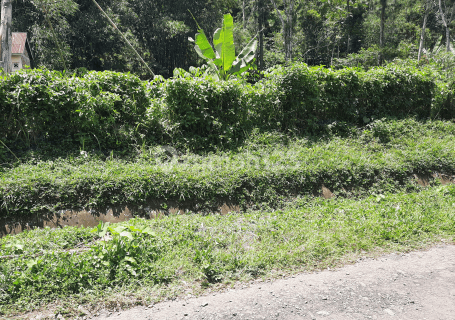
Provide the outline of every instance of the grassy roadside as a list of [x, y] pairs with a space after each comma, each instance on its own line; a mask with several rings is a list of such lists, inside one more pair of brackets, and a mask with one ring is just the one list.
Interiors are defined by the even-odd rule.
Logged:
[[[0, 172], [0, 217], [26, 215], [72, 208], [101, 208], [117, 204], [146, 205], [149, 200], [158, 201], [165, 208], [170, 201], [181, 203], [189, 201], [209, 210], [227, 199], [238, 204], [262, 204], [275, 206], [284, 198], [298, 194], [315, 194], [323, 184], [338, 195], [350, 197], [364, 196], [373, 192], [392, 192], [415, 189], [411, 174], [436, 171], [446, 173], [455, 173], [455, 123], [446, 121], [434, 121], [420, 122], [409, 120], [379, 120], [361, 129], [344, 127], [344, 138], [331, 131], [325, 136], [309, 138], [292, 138], [276, 133], [254, 133], [244, 145], [237, 149], [202, 156], [188, 153], [172, 158], [145, 149], [136, 157], [127, 160], [91, 156], [28, 162]], [[338, 127], [332, 130], [342, 130]]]
[[202, 216], [194, 214], [167, 217], [160, 220], [135, 219], [118, 225], [100, 226], [94, 233], [87, 229], [66, 228], [55, 230], [36, 230], [0, 239], [0, 256], [11, 256], [0, 261], [0, 315], [11, 316], [52, 304], [57, 312], [67, 312], [65, 316], [78, 316], [77, 306], [82, 303], [90, 309], [105, 304], [143, 304], [188, 293], [196, 293], [240, 281], [272, 277], [277, 274], [324, 268], [339, 265], [358, 255], [373, 252], [405, 251], [423, 247], [442, 238], [452, 242], [455, 234], [455, 185], [428, 188], [417, 193], [377, 194], [361, 200], [347, 199], [322, 200], [318, 198], [300, 198], [281, 211], [251, 211], [240, 214]]

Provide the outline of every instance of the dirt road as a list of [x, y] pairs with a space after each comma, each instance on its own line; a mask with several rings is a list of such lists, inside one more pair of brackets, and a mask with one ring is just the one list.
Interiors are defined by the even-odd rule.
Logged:
[[125, 320], [146, 319], [298, 319], [370, 319], [455, 320], [455, 245], [446, 245], [433, 248], [427, 251], [414, 252], [407, 254], [393, 254], [374, 259], [369, 259], [335, 270], [328, 270], [316, 273], [298, 275], [294, 277], [268, 282], [256, 283], [245, 289], [238, 289], [203, 297], [160, 303], [148, 308], [140, 307], [118, 313], [103, 313], [93, 319]]

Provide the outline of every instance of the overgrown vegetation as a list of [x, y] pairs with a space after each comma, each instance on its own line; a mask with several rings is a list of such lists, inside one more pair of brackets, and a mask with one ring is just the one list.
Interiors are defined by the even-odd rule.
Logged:
[[[219, 82], [192, 75], [165, 80], [158, 76], [153, 82], [141, 81], [135, 75], [107, 72], [84, 72], [69, 74], [44, 70], [27, 70], [4, 76], [0, 89], [0, 114], [5, 125], [1, 128], [0, 158], [3, 162], [0, 189], [0, 217], [24, 216], [73, 208], [89, 208], [98, 209], [111, 205], [142, 206], [153, 200], [167, 207], [169, 202], [206, 210], [212, 209], [227, 201], [245, 206], [266, 202], [274, 207], [284, 198], [297, 194], [316, 194], [323, 184], [339, 195], [358, 196], [368, 189], [387, 190], [411, 189], [412, 173], [437, 171], [451, 173], [455, 172], [454, 124], [429, 120], [433, 118], [452, 119], [455, 111], [453, 82], [446, 83], [438, 71], [391, 64], [384, 68], [363, 69], [351, 68], [335, 70], [298, 64], [286, 68], [276, 67], [264, 72], [264, 79], [252, 84], [240, 79]], [[282, 142], [254, 149], [251, 142], [272, 137], [281, 137]], [[172, 144], [180, 153], [169, 157], [159, 145]], [[217, 152], [209, 156], [203, 155], [213, 151]], [[373, 147], [365, 149], [365, 142]]]
[[[188, 37], [193, 37], [199, 28], [188, 11], [192, 12], [208, 36], [214, 33], [224, 13], [232, 14], [237, 53], [258, 33], [259, 46], [264, 48], [258, 52], [258, 67], [268, 68], [275, 65], [300, 61], [313, 65], [335, 65], [337, 60], [344, 60], [348, 63], [360, 60], [371, 66], [398, 58], [426, 59], [430, 52], [451, 50], [447, 46], [453, 32], [453, 0], [434, 1], [424, 0], [371, 1], [321, 0], [304, 1], [286, 0], [259, 1], [254, 0], [234, 1], [170, 1], [158, 0], [148, 3], [137, 0], [97, 0], [99, 4], [117, 25], [155, 73], [167, 78], [172, 76], [175, 68], [187, 69], [191, 66], [199, 66], [202, 61], [189, 44]], [[54, 2], [42, 0], [31, 2], [14, 1], [13, 31], [28, 32], [37, 65], [44, 65], [53, 69], [64, 68], [63, 60], [56, 57], [56, 40], [50, 31], [48, 20], [58, 31], [58, 42], [68, 67], [72, 69], [83, 67], [93, 70], [129, 71], [145, 76], [147, 72], [91, 0], [67, 0]]]
[[[322, 183], [340, 196], [363, 196], [373, 192], [388, 192], [406, 189], [410, 191], [416, 187], [414, 173], [442, 172], [455, 173], [455, 124], [450, 122], [432, 121], [421, 123], [414, 120], [393, 121], [377, 120], [360, 130], [354, 127], [332, 125], [324, 137], [312, 138], [291, 138], [283, 134], [254, 132], [244, 145], [235, 150], [220, 152], [203, 156], [188, 153], [172, 157], [159, 148], [145, 149], [135, 158], [129, 160], [85, 154], [72, 158], [28, 162], [4, 171], [1, 176], [0, 193], [2, 217], [24, 216], [73, 208], [102, 209], [114, 205], [145, 206], [152, 201], [159, 202], [165, 209], [173, 202], [193, 209], [208, 210], [216, 208], [224, 202], [232, 202], [247, 207], [254, 204], [263, 204], [276, 207], [282, 200], [298, 194], [319, 194]], [[337, 132], [350, 129], [345, 138], [337, 137]]]
[[[62, 149], [71, 149], [71, 144], [78, 143], [82, 150], [92, 147], [116, 149], [132, 143], [133, 139], [137, 139], [145, 132], [143, 122], [150, 103], [150, 99], [146, 83], [131, 75], [127, 74], [108, 72], [84, 72], [69, 75], [58, 71], [38, 70], [28, 70], [24, 72], [17, 72], [10, 75], [4, 75], [0, 84], [1, 126], [0, 137], [6, 143], [11, 143], [10, 148], [17, 145], [21, 148], [29, 149], [42, 144], [60, 145]], [[153, 135], [153, 130], [148, 133]]]
[[[0, 129], [0, 139], [16, 154], [28, 150], [54, 150], [63, 145], [63, 155], [69, 151], [85, 151], [95, 149], [106, 154], [113, 150], [125, 150], [158, 144], [172, 144], [179, 148], [195, 151], [234, 148], [242, 144], [245, 138], [256, 128], [267, 131], [280, 131], [284, 133], [319, 135], [331, 124], [363, 125], [375, 119], [386, 117], [429, 119], [452, 119], [455, 114], [454, 90], [455, 86], [453, 79], [447, 80], [440, 70], [412, 66], [391, 64], [383, 68], [373, 68], [366, 71], [360, 68], [350, 68], [335, 70], [298, 64], [288, 67], [276, 67], [265, 72], [262, 80], [252, 84], [238, 78], [223, 82], [182, 74], [178, 77], [168, 80], [158, 77], [152, 82], [142, 81], [133, 75], [110, 72], [83, 72], [68, 74], [44, 70], [30, 70], [4, 76], [0, 86], [0, 116], [3, 125]], [[6, 155], [12, 156], [2, 144], [0, 154], [3, 163]]]
[[100, 225], [90, 233], [88, 229], [65, 228], [57, 230], [36, 230], [0, 239], [0, 289], [0, 314], [12, 315], [57, 301], [55, 313], [61, 312], [60, 306], [70, 316], [81, 302], [95, 309], [101, 299], [111, 300], [117, 291], [122, 293], [124, 304], [142, 304], [159, 298], [159, 289], [175, 288], [174, 294], [193, 293], [217, 283], [228, 284], [237, 281], [271, 277], [279, 269], [280, 274], [336, 266], [348, 256], [352, 259], [362, 253], [375, 251], [386, 252], [398, 250], [403, 251], [421, 247], [442, 238], [450, 242], [455, 232], [455, 186], [437, 186], [419, 193], [377, 194], [360, 201], [342, 199], [326, 201], [304, 197], [280, 211], [255, 211], [239, 214], [202, 216], [190, 214], [157, 220], [136, 219], [116, 226]]
[[[70, 209], [91, 209], [103, 211], [108, 207], [128, 205], [134, 214], [149, 211], [150, 202], [165, 212], [171, 205], [189, 209], [184, 215], [149, 221], [137, 218], [119, 225], [99, 225], [92, 233], [90, 229], [35, 230], [0, 239], [0, 315], [10, 315], [35, 309], [57, 300], [58, 312], [70, 312], [79, 304], [94, 303], [120, 292], [129, 294], [128, 303], [143, 303], [182, 293], [186, 289], [202, 290], [215, 284], [272, 276], [273, 270], [294, 271], [331, 266], [361, 252], [400, 250], [422, 247], [440, 238], [454, 239], [455, 188], [433, 180], [429, 189], [417, 185], [415, 174], [455, 173], [455, 124], [454, 79], [446, 75], [447, 69], [407, 62], [367, 70], [357, 67], [336, 70], [299, 64], [268, 69], [260, 80], [233, 78], [224, 82], [204, 77], [204, 69], [177, 70], [174, 79], [156, 78], [152, 81], [142, 81], [134, 75], [109, 72], [86, 72], [64, 73], [45, 70], [29, 70], [3, 76], [0, 86], [0, 216], [11, 220]], [[241, 213], [220, 216], [212, 213], [223, 203], [240, 205]], [[327, 202], [317, 198], [324, 185], [338, 197]]]

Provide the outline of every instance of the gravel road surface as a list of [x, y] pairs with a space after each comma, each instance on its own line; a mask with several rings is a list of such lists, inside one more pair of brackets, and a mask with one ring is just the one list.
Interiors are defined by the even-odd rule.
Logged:
[[212, 295], [160, 303], [150, 307], [139, 307], [126, 311], [112, 313], [106, 311], [91, 319], [126, 320], [147, 319], [296, 319], [370, 319], [455, 320], [455, 246], [451, 245], [432, 247], [427, 251], [412, 252], [407, 254], [393, 254], [373, 259], [367, 259], [338, 269], [298, 275], [289, 278], [266, 282], [258, 282], [243, 289], [233, 289]]

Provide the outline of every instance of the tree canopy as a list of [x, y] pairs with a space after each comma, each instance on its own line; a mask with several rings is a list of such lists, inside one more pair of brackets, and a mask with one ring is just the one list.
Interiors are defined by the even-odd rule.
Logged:
[[[259, 55], [265, 67], [292, 61], [301, 61], [313, 65], [330, 65], [353, 54], [375, 52], [387, 60], [396, 57], [416, 57], [422, 37], [422, 49], [430, 50], [442, 44], [451, 51], [451, 31], [454, 27], [455, 0], [245, 0], [98, 0], [100, 5], [156, 74], [171, 77], [174, 69], [200, 65], [203, 61], [196, 53], [188, 37], [194, 36], [198, 29], [191, 13], [196, 17], [200, 26], [209, 35], [213, 34], [224, 14], [229, 13], [234, 17], [234, 36], [237, 53], [259, 32]], [[74, 69], [129, 71], [146, 76], [147, 70], [91, 0], [13, 0], [13, 31], [27, 32], [38, 64], [55, 69], [69, 68]]]

